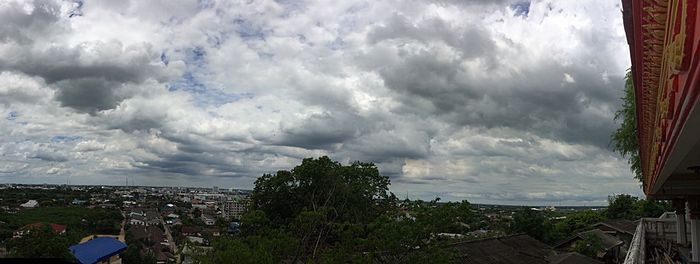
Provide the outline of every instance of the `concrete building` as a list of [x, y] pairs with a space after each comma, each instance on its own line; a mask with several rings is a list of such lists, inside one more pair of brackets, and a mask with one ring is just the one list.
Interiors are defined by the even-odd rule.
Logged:
[[250, 206], [250, 200], [247, 198], [233, 198], [235, 199], [226, 200], [222, 202], [222, 211], [225, 218], [229, 220], [234, 219], [239, 219], [247, 211]]

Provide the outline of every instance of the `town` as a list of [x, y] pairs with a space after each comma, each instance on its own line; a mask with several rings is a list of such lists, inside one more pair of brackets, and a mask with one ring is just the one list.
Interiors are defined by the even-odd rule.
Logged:
[[[5, 247], [0, 247], [0, 257], [8, 257], [8, 246], [12, 251], [13, 242], [21, 239], [36, 229], [44, 227], [50, 228], [55, 234], [78, 238], [83, 242], [102, 237], [115, 239], [130, 246], [122, 252], [120, 247], [113, 252], [104, 252], [105, 256], [111, 256], [121, 252], [124, 263], [188, 263], [186, 254], [191, 247], [206, 246], [210, 244], [212, 239], [223, 234], [235, 234], [239, 232], [239, 219], [249, 206], [249, 191], [232, 189], [220, 190], [216, 187], [210, 188], [189, 188], [118, 186], [20, 185], [9, 184], [0, 186], [0, 242]], [[23, 257], [61, 257], [69, 252], [65, 242], [57, 252], [31, 252], [19, 253]], [[35, 248], [36, 251], [46, 248]]]

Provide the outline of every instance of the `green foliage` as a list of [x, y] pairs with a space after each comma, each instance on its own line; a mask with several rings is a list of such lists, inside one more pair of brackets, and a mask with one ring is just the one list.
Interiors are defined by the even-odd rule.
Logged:
[[639, 201], [639, 198], [626, 194], [621, 194], [619, 195], [613, 195], [608, 197], [608, 207], [606, 211], [606, 216], [611, 219], [615, 219], [620, 218], [634, 220], [638, 218], [639, 216], [637, 209], [637, 205]]
[[671, 203], [666, 201], [648, 200], [640, 200], [637, 205], [637, 210], [640, 217], [658, 217], [664, 213], [670, 211], [674, 211]]
[[482, 227], [479, 223], [483, 220], [483, 216], [477, 215], [471, 208], [471, 204], [466, 200], [458, 203], [450, 202], [439, 205], [437, 199], [428, 203], [418, 201], [413, 204], [410, 209], [416, 220], [431, 232], [436, 233], [447, 233], [464, 234]]
[[257, 180], [252, 195], [253, 209], [241, 218], [241, 234], [213, 240], [213, 250], [194, 256], [195, 263], [399, 263], [448, 263], [454, 261], [454, 252], [445, 248], [443, 243], [434, 238], [437, 232], [467, 232], [475, 217], [468, 202], [440, 204], [435, 201], [408, 207], [411, 213], [398, 209], [396, 197], [388, 191], [389, 178], [381, 175], [374, 164], [357, 162], [344, 166], [326, 157], [316, 159], [304, 159], [302, 164], [289, 171], [280, 171], [274, 175], [266, 174]]
[[626, 194], [622, 194], [618, 195], [613, 195], [608, 197], [609, 205], [604, 214], [609, 218], [612, 219], [620, 218], [632, 220], [636, 220], [642, 217], [658, 217], [664, 212], [673, 210], [671, 204], [663, 201], [645, 200]]
[[5, 222], [8, 228], [15, 230], [25, 225], [35, 223], [45, 223], [68, 224], [67, 230], [79, 231], [80, 235], [86, 235], [95, 233], [102, 234], [118, 234], [123, 217], [119, 211], [115, 209], [92, 209], [81, 207], [40, 207], [35, 209], [23, 210], [15, 214], [0, 213], [0, 221]]
[[599, 237], [592, 234], [587, 234], [583, 239], [578, 241], [574, 246], [574, 251], [587, 256], [594, 258], [596, 258], [597, 253], [604, 250], [602, 243], [602, 241]]
[[42, 227], [33, 229], [20, 238], [10, 240], [7, 244], [7, 248], [10, 256], [18, 258], [57, 258], [65, 260], [74, 260], [68, 249], [70, 245], [75, 244], [80, 240], [75, 233], [57, 234], [47, 225]]
[[150, 253], [143, 255], [141, 253], [145, 246], [144, 241], [136, 240], [132, 237], [130, 232], [126, 232], [126, 238], [127, 250], [120, 254], [121, 259], [123, 264], [155, 264], [156, 260], [152, 253]]
[[543, 212], [529, 209], [523, 209], [515, 214], [513, 217], [513, 222], [511, 226], [511, 231], [514, 233], [518, 233], [522, 232], [527, 234], [530, 236], [546, 243], [551, 242], [553, 239], [552, 235], [553, 225]]
[[264, 211], [276, 223], [285, 223], [294, 218], [303, 211], [317, 211], [323, 207], [333, 209], [328, 211], [329, 217], [339, 221], [348, 221], [367, 222], [382, 213], [384, 208], [375, 205], [391, 202], [393, 197], [388, 191], [389, 179], [385, 176], [381, 176], [375, 164], [356, 162], [348, 166], [344, 166], [326, 157], [316, 159], [306, 158], [302, 163], [290, 171], [279, 171], [276, 175], [266, 174], [256, 180], [252, 199], [254, 208]]
[[620, 121], [620, 126], [612, 135], [612, 140], [614, 144], [613, 150], [621, 154], [622, 156], [627, 158], [631, 168], [637, 180], [642, 181], [642, 176], [641, 163], [639, 153], [639, 147], [637, 139], [636, 105], [633, 80], [631, 71], [629, 69], [625, 77], [624, 96], [621, 98], [622, 102], [622, 107], [620, 110], [616, 111], [614, 119]]
[[275, 234], [269, 233], [265, 236], [251, 236], [243, 238], [225, 238], [215, 239], [212, 244], [213, 249], [207, 254], [202, 254], [194, 256], [195, 263], [200, 263], [204, 264], [213, 263], [271, 263], [282, 263], [297, 252], [298, 242], [292, 237], [283, 233], [277, 233]]
[[553, 241], [557, 241], [565, 238], [570, 236], [575, 233], [583, 230], [587, 228], [592, 225], [605, 220], [606, 217], [598, 211], [585, 210], [574, 212], [566, 215], [566, 219], [564, 219], [555, 224], [554, 229], [554, 235]]

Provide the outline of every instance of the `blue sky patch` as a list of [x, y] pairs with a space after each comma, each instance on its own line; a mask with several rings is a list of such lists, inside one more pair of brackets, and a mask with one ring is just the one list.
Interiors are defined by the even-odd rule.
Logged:
[[328, 43], [327, 47], [333, 50], [338, 50], [342, 49], [345, 45], [345, 42], [340, 37], [336, 37], [336, 39], [332, 42]]
[[14, 111], [11, 111], [6, 118], [8, 120], [13, 121], [15, 120], [20, 116], [18, 112]]
[[161, 54], [160, 58], [162, 62], [163, 62], [165, 66], [168, 66], [169, 62], [169, 58], [166, 54], [166, 51], [163, 51]]
[[178, 82], [171, 83], [168, 87], [168, 90], [172, 92], [177, 91], [185, 91], [190, 93], [194, 96], [194, 104], [200, 107], [212, 106], [218, 106], [237, 101], [244, 98], [254, 98], [254, 93], [228, 93], [218, 89], [209, 87], [202, 82], [191, 72], [186, 72]]
[[244, 19], [238, 18], [233, 21], [236, 26], [235, 32], [244, 40], [265, 40], [265, 33], [262, 27], [255, 25], [249, 21]]
[[515, 16], [518, 16], [527, 17], [529, 13], [530, 3], [529, 1], [520, 1], [522, 2], [517, 2], [511, 5], [511, 9], [515, 12]]
[[75, 8], [71, 9], [68, 13], [68, 17], [71, 18], [77, 16], [83, 16], [83, 11], [82, 9], [84, 4], [82, 0], [76, 0], [72, 2], [76, 3]]

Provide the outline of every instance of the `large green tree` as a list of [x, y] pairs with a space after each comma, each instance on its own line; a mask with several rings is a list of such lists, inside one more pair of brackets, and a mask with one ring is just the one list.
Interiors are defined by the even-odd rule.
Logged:
[[672, 211], [672, 207], [669, 202], [661, 201], [638, 199], [640, 198], [626, 194], [620, 194], [618, 195], [612, 195], [608, 197], [608, 207], [605, 212], [606, 216], [611, 219], [615, 219], [619, 218], [633, 220], [639, 219], [641, 217], [658, 217], [666, 211]]
[[69, 251], [69, 246], [77, 243], [79, 239], [75, 233], [71, 232], [63, 234], [57, 234], [47, 224], [41, 227], [32, 229], [26, 234], [20, 238], [10, 240], [7, 244], [7, 248], [11, 257], [22, 258], [56, 258], [71, 261], [73, 258]]
[[619, 153], [624, 157], [628, 159], [628, 161], [636, 179], [640, 181], [642, 180], [642, 174], [638, 143], [637, 138], [636, 105], [633, 79], [631, 71], [628, 70], [627, 74], [625, 76], [624, 96], [621, 98], [622, 102], [622, 106], [615, 114], [614, 119], [620, 123], [619, 128], [612, 133], [613, 150]]
[[547, 243], [552, 242], [552, 231], [554, 226], [542, 211], [537, 211], [526, 208], [514, 214], [513, 218], [513, 222], [511, 225], [511, 233], [525, 233], [543, 242]]
[[275, 174], [265, 174], [257, 180], [252, 195], [253, 210], [243, 216], [240, 235], [213, 240], [213, 250], [197, 255], [194, 262], [201, 263], [419, 263], [448, 263], [454, 259], [453, 250], [444, 248], [444, 242], [434, 239], [437, 232], [463, 231], [474, 218], [468, 202], [439, 205], [434, 201], [426, 204], [431, 210], [416, 210], [411, 212], [399, 207], [396, 197], [388, 190], [389, 178], [381, 175], [374, 164], [357, 162], [345, 166], [326, 157], [315, 159], [307, 159], [290, 171], [280, 171]]
[[380, 175], [378, 169], [374, 164], [357, 162], [344, 166], [324, 156], [317, 159], [308, 158], [303, 160], [302, 164], [289, 171], [279, 171], [275, 174], [266, 174], [256, 180], [252, 199], [254, 208], [261, 210], [269, 216], [273, 222], [287, 222], [291, 219], [295, 218], [303, 211], [312, 211], [317, 212], [324, 209], [330, 219], [341, 221], [367, 222], [375, 218], [397, 199], [387, 190], [390, 183], [388, 177]]

